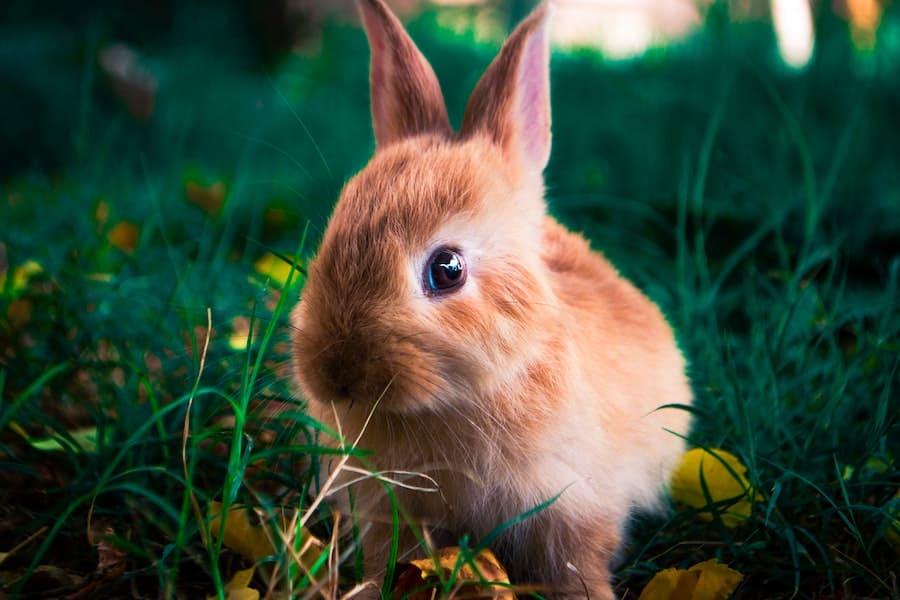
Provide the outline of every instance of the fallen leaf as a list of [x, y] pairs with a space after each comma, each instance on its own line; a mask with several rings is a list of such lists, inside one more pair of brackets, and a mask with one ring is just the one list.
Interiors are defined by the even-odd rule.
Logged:
[[[249, 339], [250, 335], [250, 318], [239, 316], [233, 319], [231, 323], [231, 332], [227, 340], [229, 347], [236, 351], [243, 351], [247, 349], [248, 343], [252, 345], [252, 341]], [[255, 329], [253, 336], [255, 342], [256, 334]]]
[[222, 208], [226, 194], [226, 185], [221, 181], [216, 181], [208, 185], [204, 185], [194, 181], [187, 181], [185, 185], [185, 194], [188, 200], [193, 204], [201, 208], [211, 216], [216, 216]]
[[98, 555], [98, 560], [97, 571], [104, 571], [124, 569], [124, 562], [127, 554], [120, 548], [110, 541], [115, 532], [112, 527], [105, 527], [100, 538], [96, 543]]
[[[456, 583], [468, 582], [467, 588], [482, 597], [509, 600], [517, 597], [509, 587], [509, 577], [493, 553], [488, 549], [483, 550], [470, 559], [460, 553], [460, 547], [447, 547], [438, 550], [435, 556], [400, 564], [400, 568], [392, 594], [394, 599], [425, 600], [431, 598], [433, 590], [422, 590], [422, 585], [432, 579], [435, 583], [449, 578], [455, 571]], [[483, 585], [488, 583], [501, 585]]]
[[[225, 546], [255, 564], [267, 556], [275, 554], [276, 549], [273, 543], [275, 532], [270, 532], [265, 524], [254, 525], [248, 516], [248, 508], [240, 506], [233, 506], [229, 509], [223, 532], [221, 525], [222, 507], [221, 503], [214, 501], [209, 504], [210, 530], [214, 537], [222, 536], [222, 541]], [[314, 564], [325, 550], [325, 545], [304, 528], [301, 532], [302, 539], [300, 544], [294, 546], [307, 548], [298, 558], [305, 568]], [[283, 515], [279, 520], [278, 526], [283, 532], [290, 525]]]
[[43, 272], [44, 270], [42, 265], [36, 261], [32, 260], [28, 260], [12, 270], [12, 277], [10, 283], [10, 288], [6, 291], [7, 276], [7, 272], [0, 272], [0, 292], [7, 291], [12, 296], [16, 296], [26, 289], [30, 280], [35, 276]]
[[657, 573], [644, 588], [638, 600], [726, 600], [735, 590], [743, 578], [742, 574], [715, 560], [711, 559], [694, 565], [688, 569], [666, 569]]
[[96, 426], [92, 426], [73, 430], [67, 432], [71, 440], [58, 436], [47, 436], [39, 438], [33, 438], [29, 437], [25, 439], [32, 447], [38, 450], [48, 452], [60, 452], [71, 448], [73, 442], [78, 450], [85, 452], [91, 452], [97, 449], [97, 430]]
[[700, 575], [691, 600], [725, 600], [731, 595], [743, 579], [743, 575], [739, 572], [730, 568], [725, 564], [719, 562], [715, 559], [712, 559], [696, 564], [688, 569], [689, 572], [699, 572]]
[[[884, 454], [872, 455], [868, 457], [862, 466], [862, 473], [869, 475], [880, 475], [890, 470], [894, 467], [894, 461], [893, 457], [889, 452]], [[856, 469], [851, 465], [846, 465], [842, 471], [841, 478], [845, 481], [851, 480], [856, 474]]]
[[243, 507], [232, 506], [228, 511], [224, 531], [221, 526], [222, 507], [221, 503], [214, 501], [209, 504], [210, 530], [214, 537], [222, 536], [222, 542], [228, 548], [254, 563], [267, 556], [274, 554], [275, 550], [271, 537], [264, 527], [251, 524], [247, 514], [247, 508]]
[[129, 254], [133, 252], [136, 246], [139, 234], [139, 229], [135, 224], [125, 221], [121, 221], [112, 228], [107, 235], [108, 240], [112, 245]]
[[112, 542], [115, 532], [112, 526], [98, 522], [94, 522], [88, 532], [88, 542], [97, 548], [98, 559], [97, 566], [94, 572], [84, 578], [79, 588], [66, 596], [66, 600], [85, 600], [104, 596], [103, 589], [117, 582], [125, 572], [126, 564], [126, 553]]
[[[236, 571], [229, 581], [224, 587], [226, 600], [259, 600], [260, 596], [259, 591], [249, 587], [255, 572], [255, 568], [251, 567], [252, 568]], [[207, 600], [215, 600], [217, 596], [207, 596]]]
[[11, 302], [7, 308], [7, 314], [9, 325], [11, 330], [16, 330], [26, 326], [31, 319], [33, 311], [33, 305], [32, 301], [26, 298], [19, 298]]
[[695, 571], [691, 572], [679, 569], [670, 568], [659, 572], [650, 580], [641, 593], [639, 600], [690, 600], [700, 577], [700, 573]]
[[[685, 453], [672, 476], [670, 492], [673, 499], [677, 502], [701, 510], [697, 514], [704, 520], [712, 520], [713, 510], [717, 511], [726, 526], [735, 527], [744, 523], [751, 514], [753, 501], [759, 498], [753, 491], [746, 477], [747, 468], [733, 455], [721, 449], [711, 449], [695, 448]], [[708, 506], [704, 488], [713, 502], [717, 507]], [[726, 507], [720, 503], [731, 501]]]
[[[292, 264], [283, 258], [271, 253], [266, 253], [257, 260], [254, 264], [254, 270], [261, 275], [275, 282], [279, 287], [284, 288], [291, 273], [292, 269]], [[296, 274], [293, 279], [296, 281]]]

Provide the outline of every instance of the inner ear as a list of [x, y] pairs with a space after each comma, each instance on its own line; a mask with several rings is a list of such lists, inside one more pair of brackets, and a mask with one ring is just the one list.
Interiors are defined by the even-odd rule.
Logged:
[[548, 6], [544, 2], [515, 29], [474, 89], [466, 109], [460, 134], [463, 138], [479, 132], [488, 134], [513, 160], [521, 161], [525, 167], [542, 171], [549, 159], [551, 140], [551, 125], [549, 91], [549, 59]]
[[377, 146], [382, 147], [403, 138], [428, 133], [449, 137], [452, 133], [440, 85], [431, 66], [421, 53], [396, 17], [382, 0], [358, 0], [363, 24], [369, 41], [371, 52], [370, 87], [373, 124]]

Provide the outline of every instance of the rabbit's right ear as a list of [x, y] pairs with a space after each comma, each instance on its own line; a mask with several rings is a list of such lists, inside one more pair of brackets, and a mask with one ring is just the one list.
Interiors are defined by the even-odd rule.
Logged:
[[377, 147], [382, 147], [403, 138], [424, 133], [433, 133], [449, 137], [452, 133], [441, 89], [433, 69], [418, 49], [397, 18], [382, 0], [357, 0], [371, 49], [371, 70], [370, 77], [372, 118]]
[[460, 135], [464, 138], [478, 132], [487, 133], [503, 150], [509, 159], [530, 171], [541, 173], [549, 160], [551, 146], [549, 83], [549, 66], [550, 52], [548, 23], [549, 3], [545, 0], [512, 33], [473, 91], [464, 115]]

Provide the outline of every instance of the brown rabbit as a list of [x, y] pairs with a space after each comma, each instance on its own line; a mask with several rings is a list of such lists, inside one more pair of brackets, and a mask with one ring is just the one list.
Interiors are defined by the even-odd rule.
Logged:
[[[548, 6], [539, 6], [512, 34], [473, 91], [458, 135], [451, 130], [439, 84], [431, 67], [382, 0], [359, 1], [371, 49], [371, 101], [377, 149], [370, 163], [345, 185], [292, 318], [295, 373], [312, 415], [344, 438], [321, 442], [333, 446], [357, 444], [371, 454], [353, 458], [334, 480], [336, 504], [354, 515], [360, 525], [364, 567], [372, 598], [386, 568], [391, 537], [392, 494], [402, 516], [432, 532], [447, 532], [451, 541], [466, 533], [477, 543], [502, 524], [556, 497], [550, 505], [491, 537], [491, 546], [517, 584], [541, 584], [553, 597], [613, 599], [609, 562], [620, 545], [624, 525], [633, 508], [654, 508], [681, 450], [690, 420], [686, 411], [661, 405], [689, 405], [692, 398], [684, 361], [661, 311], [580, 237], [547, 216], [542, 173], [550, 153]], [[404, 525], [400, 534], [400, 555], [417, 551], [413, 529]], [[325, 476], [337, 468], [340, 456], [322, 463]]]

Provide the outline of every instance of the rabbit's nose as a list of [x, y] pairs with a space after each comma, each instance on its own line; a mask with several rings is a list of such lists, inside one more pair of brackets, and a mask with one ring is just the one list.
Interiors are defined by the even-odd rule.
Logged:
[[346, 338], [334, 344], [325, 358], [323, 369], [325, 377], [331, 392], [340, 400], [350, 400], [366, 377], [366, 367], [370, 359], [371, 353], [367, 345], [356, 340]]

